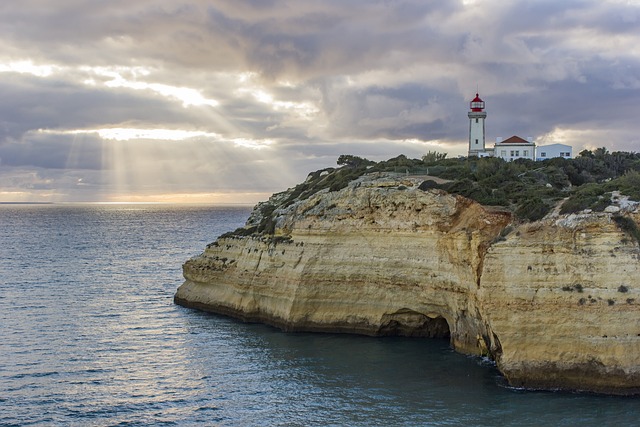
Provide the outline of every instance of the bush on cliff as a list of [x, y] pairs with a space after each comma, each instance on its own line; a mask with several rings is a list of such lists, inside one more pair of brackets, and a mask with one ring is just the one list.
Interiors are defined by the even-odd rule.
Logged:
[[447, 153], [441, 153], [434, 151], [429, 151], [427, 154], [422, 157], [422, 160], [424, 164], [428, 165], [435, 164], [440, 161], [445, 159], [447, 157]]
[[261, 209], [262, 219], [257, 227], [257, 232], [264, 234], [274, 234], [275, 230], [275, 220], [273, 216], [276, 206], [269, 204], [264, 204]]
[[339, 156], [337, 163], [339, 165], [346, 165], [352, 167], [368, 166], [375, 164], [375, 162], [358, 156], [350, 155], [343, 155], [345, 154]]
[[412, 159], [408, 158], [404, 155], [400, 155], [385, 161], [379, 162], [369, 169], [370, 172], [389, 172], [405, 174], [426, 174], [430, 168], [423, 160], [417, 159]]
[[606, 183], [605, 187], [607, 191], [618, 191], [636, 201], [640, 201], [640, 172], [632, 169], [627, 171], [621, 176]]
[[590, 209], [594, 211], [602, 211], [611, 204], [611, 192], [617, 191], [635, 201], [640, 201], [640, 173], [635, 170], [628, 170], [621, 176], [614, 179], [607, 180], [602, 184], [592, 183], [585, 184], [577, 188], [563, 204], [560, 213], [571, 213], [580, 211], [586, 209]]
[[367, 166], [365, 164], [361, 164], [360, 166], [349, 168], [342, 169], [330, 176], [329, 176], [327, 181], [330, 185], [328, 187], [330, 191], [338, 191], [344, 188], [352, 181], [358, 178], [364, 174], [367, 170]]
[[549, 211], [550, 207], [548, 203], [546, 203], [540, 198], [536, 196], [532, 196], [524, 201], [518, 205], [514, 213], [515, 213], [517, 217], [531, 221], [536, 221], [543, 218]]
[[569, 197], [562, 207], [562, 213], [576, 212], [585, 209], [602, 210], [610, 204], [610, 193], [617, 190], [635, 200], [640, 200], [640, 154], [620, 152], [609, 153], [605, 148], [592, 151], [585, 150], [575, 159], [554, 158], [539, 162], [520, 159], [510, 163], [498, 158], [480, 158], [474, 157], [445, 160], [433, 163], [429, 168], [432, 175], [451, 180], [452, 182], [437, 186], [447, 191], [468, 197], [486, 205], [504, 206], [512, 210], [519, 218], [532, 221], [541, 218], [549, 212], [559, 200]]
[[[248, 227], [240, 227], [233, 231], [222, 234], [219, 238], [229, 238], [247, 236], [254, 234], [258, 231], [258, 227], [254, 226]], [[213, 246], [217, 246], [217, 242], [214, 242], [210, 244], [209, 243], [208, 247]]]
[[507, 162], [499, 158], [474, 158], [461, 159], [454, 163], [449, 163], [443, 171], [433, 169], [433, 174], [452, 181], [446, 184], [442, 184], [438, 187], [453, 194], [459, 194], [477, 201], [485, 205], [506, 207], [515, 212], [518, 217], [531, 221], [539, 219], [546, 215], [554, 205], [561, 197], [562, 184], [568, 183], [565, 176], [561, 174], [558, 168], [543, 166], [530, 161], [523, 161]]
[[[613, 218], [614, 221], [620, 229], [630, 235], [640, 244], [640, 230], [635, 222], [630, 218], [619, 215], [615, 215]], [[625, 293], [626, 291], [620, 291]]]
[[585, 184], [578, 188], [567, 200], [563, 202], [560, 212], [561, 214], [577, 212], [589, 208], [598, 211], [603, 210], [606, 205], [602, 206], [602, 202], [605, 198], [605, 190], [604, 186], [593, 183]]
[[341, 155], [338, 159], [339, 168], [327, 168], [310, 173], [304, 182], [264, 203], [260, 208], [258, 224], [240, 228], [223, 236], [241, 236], [251, 234], [274, 234], [276, 221], [275, 214], [277, 209], [285, 208], [298, 201], [305, 200], [322, 190], [339, 191], [364, 174], [376, 172], [436, 176], [450, 181], [443, 184], [427, 179], [419, 188], [425, 191], [431, 188], [436, 188], [467, 197], [485, 205], [506, 207], [512, 211], [522, 220], [533, 221], [543, 218], [561, 199], [566, 199], [561, 208], [562, 213], [578, 212], [584, 209], [602, 210], [609, 205], [612, 191], [619, 191], [633, 200], [640, 201], [640, 154], [624, 152], [609, 153], [606, 149], [601, 148], [593, 151], [585, 150], [575, 159], [554, 158], [539, 162], [521, 159], [509, 163], [499, 158], [446, 158], [445, 154], [430, 152], [421, 159], [411, 159], [402, 155], [378, 163], [353, 155]]

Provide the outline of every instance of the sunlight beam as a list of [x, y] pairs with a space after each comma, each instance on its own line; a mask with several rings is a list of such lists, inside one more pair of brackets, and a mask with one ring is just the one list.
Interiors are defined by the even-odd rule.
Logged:
[[[112, 88], [127, 88], [137, 90], [149, 90], [157, 93], [163, 96], [178, 99], [182, 102], [183, 107], [196, 106], [206, 106], [217, 107], [220, 103], [213, 99], [209, 99], [203, 96], [201, 92], [192, 88], [180, 87], [157, 83], [151, 83], [127, 80], [119, 73], [115, 71], [101, 70], [94, 70], [95, 73], [113, 79], [105, 82], [105, 86]], [[94, 85], [92, 80], [87, 81]]]

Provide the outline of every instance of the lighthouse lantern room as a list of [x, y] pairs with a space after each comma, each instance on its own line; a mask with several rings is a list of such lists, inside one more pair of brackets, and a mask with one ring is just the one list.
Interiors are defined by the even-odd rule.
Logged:
[[480, 97], [478, 93], [476, 93], [476, 97], [471, 101], [468, 116], [470, 121], [469, 134], [469, 145], [468, 156], [478, 156], [483, 157], [489, 154], [486, 149], [485, 144], [485, 119], [487, 115], [486, 111], [484, 110], [485, 104]]

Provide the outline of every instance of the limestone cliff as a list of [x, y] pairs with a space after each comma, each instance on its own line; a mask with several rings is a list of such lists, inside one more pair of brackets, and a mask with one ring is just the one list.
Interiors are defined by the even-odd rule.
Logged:
[[[174, 296], [177, 303], [244, 319], [272, 324], [288, 331], [317, 331], [434, 337], [450, 337], [452, 347], [463, 353], [492, 357], [512, 385], [536, 388], [562, 388], [626, 394], [640, 392], [640, 267], [639, 243], [613, 220], [622, 217], [638, 222], [637, 205], [627, 205], [624, 212], [562, 216], [553, 214], [538, 222], [516, 225], [510, 212], [489, 209], [461, 196], [455, 196], [436, 189], [422, 190], [417, 187], [425, 178], [370, 174], [353, 181], [339, 191], [322, 190], [308, 197], [292, 200], [290, 191], [274, 195], [268, 204], [257, 205], [244, 230], [222, 236], [200, 255], [183, 264], [185, 282]], [[274, 234], [250, 233], [271, 220]]]

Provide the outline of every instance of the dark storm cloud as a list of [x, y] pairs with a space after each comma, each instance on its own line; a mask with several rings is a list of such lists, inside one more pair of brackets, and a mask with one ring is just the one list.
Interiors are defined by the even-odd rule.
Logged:
[[359, 1], [351, 2], [330, 1], [317, 4], [288, 2], [278, 2], [282, 7], [279, 13], [272, 10], [266, 16], [259, 12], [252, 15], [241, 15], [247, 8], [224, 1], [222, 7], [209, 9], [211, 27], [228, 34], [225, 38], [243, 50], [247, 63], [267, 77], [293, 76], [297, 78], [310, 78], [358, 72], [364, 69], [376, 67], [391, 68], [395, 66], [386, 55], [391, 51], [407, 53], [405, 60], [414, 55], [413, 60], [421, 60], [416, 56], [427, 52], [446, 57], [448, 49], [442, 42], [447, 41], [449, 36], [437, 33], [428, 25], [417, 25], [420, 21], [439, 18], [454, 11], [451, 1], [428, 4], [405, 2], [399, 3]]

